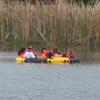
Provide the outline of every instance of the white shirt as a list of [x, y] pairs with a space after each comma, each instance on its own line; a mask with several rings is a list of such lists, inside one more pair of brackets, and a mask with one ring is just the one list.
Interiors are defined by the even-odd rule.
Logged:
[[25, 58], [30, 59], [32, 58], [33, 60], [35, 58], [35, 54], [34, 56], [33, 52], [28, 52], [28, 50], [25, 54]]

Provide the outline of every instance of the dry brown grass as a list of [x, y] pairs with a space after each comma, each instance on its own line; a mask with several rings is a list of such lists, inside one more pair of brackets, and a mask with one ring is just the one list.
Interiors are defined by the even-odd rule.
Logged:
[[64, 43], [66, 42], [70, 44], [71, 43], [83, 44], [100, 43], [100, 3], [98, 2], [93, 6], [86, 6], [83, 4], [80, 6], [76, 4], [67, 4], [62, 1], [57, 2], [55, 5], [40, 5], [38, 1], [36, 4], [37, 5], [33, 5], [29, 3], [28, 3], [25, 5], [22, 3], [17, 2], [13, 3], [8, 3], [8, 5], [7, 5], [1, 0], [0, 1], [0, 36], [1, 40], [4, 40], [8, 38], [10, 33], [10, 35], [14, 35], [14, 40], [17, 41], [22, 40], [26, 41], [28, 40], [35, 41], [35, 40], [52, 42], [59, 43], [59, 42]]

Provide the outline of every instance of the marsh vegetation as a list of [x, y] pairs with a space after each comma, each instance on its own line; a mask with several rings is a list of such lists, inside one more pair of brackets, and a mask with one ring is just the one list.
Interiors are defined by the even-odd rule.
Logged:
[[80, 45], [79, 44], [85, 45], [83, 44], [87, 45], [94, 44], [92, 45], [99, 44], [100, 44], [100, 2], [98, 1], [93, 5], [84, 5], [84, 3], [76, 4], [78, 3], [65, 3], [64, 0], [57, 0], [55, 4], [51, 4], [47, 5], [43, 3], [39, 3], [38, 1], [34, 4], [32, 4], [28, 2], [25, 3], [21, 2], [10, 2], [6, 3], [2, 0], [0, 0], [0, 43], [30, 43], [28, 42], [37, 43], [57, 44], [61, 45], [74, 44]]

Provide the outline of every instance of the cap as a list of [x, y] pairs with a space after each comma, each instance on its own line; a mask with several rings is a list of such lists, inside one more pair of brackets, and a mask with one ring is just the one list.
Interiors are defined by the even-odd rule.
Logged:
[[34, 47], [32, 46], [28, 46], [28, 49], [32, 49]]

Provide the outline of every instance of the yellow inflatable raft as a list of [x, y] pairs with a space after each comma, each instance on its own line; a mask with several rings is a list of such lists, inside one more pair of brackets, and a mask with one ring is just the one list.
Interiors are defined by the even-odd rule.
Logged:
[[47, 63], [56, 64], [70, 64], [70, 59], [66, 57], [61, 57], [63, 58], [55, 58], [49, 59], [48, 57], [47, 62]]
[[28, 63], [26, 62], [31, 63], [41, 63], [54, 64], [70, 64], [70, 59], [65, 57], [61, 58], [50, 58], [52, 59], [49, 58], [45, 60], [41, 59], [30, 60], [30, 61], [24, 59], [26, 58], [17, 57], [16, 60], [17, 63], [24, 63], [24, 62]]
[[26, 58], [16, 57], [16, 63], [24, 63], [25, 59]]

